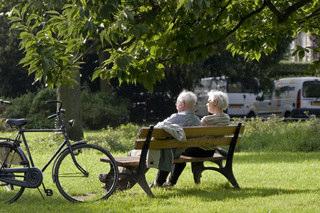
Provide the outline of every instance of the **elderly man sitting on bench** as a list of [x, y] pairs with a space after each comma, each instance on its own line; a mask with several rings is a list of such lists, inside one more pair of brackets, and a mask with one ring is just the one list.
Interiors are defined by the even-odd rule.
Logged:
[[[182, 127], [191, 126], [199, 126], [200, 124], [200, 119], [196, 116], [194, 112], [196, 103], [197, 103], [197, 99], [196, 95], [192, 92], [188, 91], [182, 91], [179, 95], [177, 99], [176, 104], [177, 113], [172, 114], [169, 118], [166, 119], [162, 122], [169, 122], [167, 123], [177, 124]], [[170, 171], [159, 170], [157, 174], [156, 178], [154, 181], [150, 186], [152, 187], [157, 186], [166, 186], [167, 182], [166, 184], [167, 176], [169, 175]], [[173, 157], [179, 157], [177, 155]]]

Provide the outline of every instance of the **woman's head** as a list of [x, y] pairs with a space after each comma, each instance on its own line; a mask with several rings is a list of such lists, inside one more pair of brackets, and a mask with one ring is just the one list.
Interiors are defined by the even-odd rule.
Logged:
[[180, 112], [190, 110], [194, 110], [195, 106], [197, 102], [197, 98], [195, 94], [193, 92], [189, 91], [183, 90], [179, 95], [176, 102], [176, 108], [178, 112]]
[[211, 90], [212, 91], [208, 92], [208, 105], [207, 103], [208, 111], [211, 113], [221, 112], [226, 109], [227, 109], [228, 105], [228, 98], [227, 94], [221, 91]]

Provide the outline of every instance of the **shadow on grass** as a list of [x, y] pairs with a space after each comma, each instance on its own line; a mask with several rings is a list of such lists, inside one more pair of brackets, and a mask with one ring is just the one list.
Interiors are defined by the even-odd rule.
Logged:
[[[32, 212], [34, 211], [39, 212], [39, 209], [45, 210], [45, 212], [58, 212], [62, 210], [67, 207], [69, 212], [77, 212], [79, 209], [79, 205], [74, 205], [74, 203], [68, 201], [61, 196], [60, 196], [57, 191], [54, 196], [50, 197], [48, 197], [44, 195], [44, 200], [38, 192], [34, 190], [31, 191], [33, 192], [26, 192], [15, 202], [11, 204], [5, 203], [0, 203], [2, 208], [2, 210], [9, 209], [10, 209], [10, 212]], [[0, 208], [0, 212], [2, 212], [1, 209]]]
[[237, 153], [234, 157], [234, 161], [236, 161], [236, 163], [270, 163], [277, 162], [279, 163], [284, 162], [297, 163], [307, 161], [319, 161], [319, 152], [311, 152], [307, 153], [303, 152], [261, 152], [263, 153], [255, 152], [249, 152], [245, 153]]
[[287, 194], [289, 195], [307, 193], [319, 193], [320, 189], [306, 189], [302, 190], [298, 189], [292, 189], [270, 188], [249, 188], [235, 189], [231, 187], [227, 184], [219, 184], [221, 185], [214, 189], [212, 187], [190, 188], [174, 188], [166, 190], [168, 192], [158, 196], [156, 195], [157, 198], [166, 199], [176, 196], [181, 197], [196, 197], [200, 198], [204, 201], [222, 201], [226, 199], [244, 199], [254, 197], [265, 197], [277, 195], [282, 195]]
[[[243, 188], [239, 190], [233, 188], [228, 184], [215, 184], [214, 187], [204, 186], [195, 187], [193, 186], [181, 188], [182, 187], [176, 187], [169, 189], [160, 189], [154, 190], [156, 197], [150, 200], [148, 198], [141, 190], [132, 189], [128, 191], [114, 194], [115, 200], [111, 201], [112, 205], [121, 197], [121, 202], [133, 202], [131, 198], [137, 196], [138, 200], [143, 200], [147, 199], [150, 201], [157, 203], [162, 200], [174, 199], [195, 198], [204, 202], [232, 200], [236, 201], [237, 200], [252, 198], [261, 198], [270, 196], [285, 195], [308, 194], [319, 194], [320, 189], [291, 189], [260, 187], [262, 188]], [[12, 205], [1, 205], [2, 210], [10, 210], [10, 212], [19, 212], [23, 209], [29, 212], [37, 212], [40, 210], [46, 212], [65, 212], [66, 210], [69, 212], [87, 212], [91, 209], [99, 209], [98, 205], [109, 205], [107, 201], [102, 201], [102, 203], [92, 203], [89, 205], [76, 204], [66, 201], [63, 197], [55, 195], [54, 197], [48, 197], [43, 200], [40, 195], [36, 193], [32, 193], [22, 197], [22, 198]]]

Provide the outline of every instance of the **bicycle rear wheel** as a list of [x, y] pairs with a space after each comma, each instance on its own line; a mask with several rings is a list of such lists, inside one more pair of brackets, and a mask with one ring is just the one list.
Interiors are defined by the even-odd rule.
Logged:
[[[89, 202], [107, 198], [114, 192], [118, 178], [118, 170], [113, 157], [108, 151], [98, 146], [90, 144], [80, 144], [72, 147], [73, 153], [75, 157], [76, 164], [72, 158], [71, 152], [67, 149], [61, 154], [57, 160], [54, 170], [54, 180], [59, 191], [66, 199], [72, 202]], [[103, 158], [108, 159], [108, 163], [100, 161]], [[101, 176], [107, 177], [105, 181], [101, 181]]]
[[[24, 175], [20, 176], [12, 174], [5, 174], [3, 171], [4, 168], [18, 168], [29, 167], [28, 161], [27, 161], [25, 156], [22, 151], [17, 149], [12, 143], [4, 141], [0, 141], [0, 177], [8, 178], [12, 178], [22, 180], [24, 180]], [[0, 181], [0, 203], [7, 202], [7, 203], [11, 203], [15, 201], [20, 198], [20, 197], [23, 193], [25, 188], [23, 187], [16, 186], [3, 182]]]

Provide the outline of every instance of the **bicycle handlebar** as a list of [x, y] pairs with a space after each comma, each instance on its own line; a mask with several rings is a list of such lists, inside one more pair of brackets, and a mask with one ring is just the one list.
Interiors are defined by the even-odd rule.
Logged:
[[0, 99], [0, 103], [5, 104], [9, 104], [7, 105], [13, 104], [11, 102], [6, 100]]

